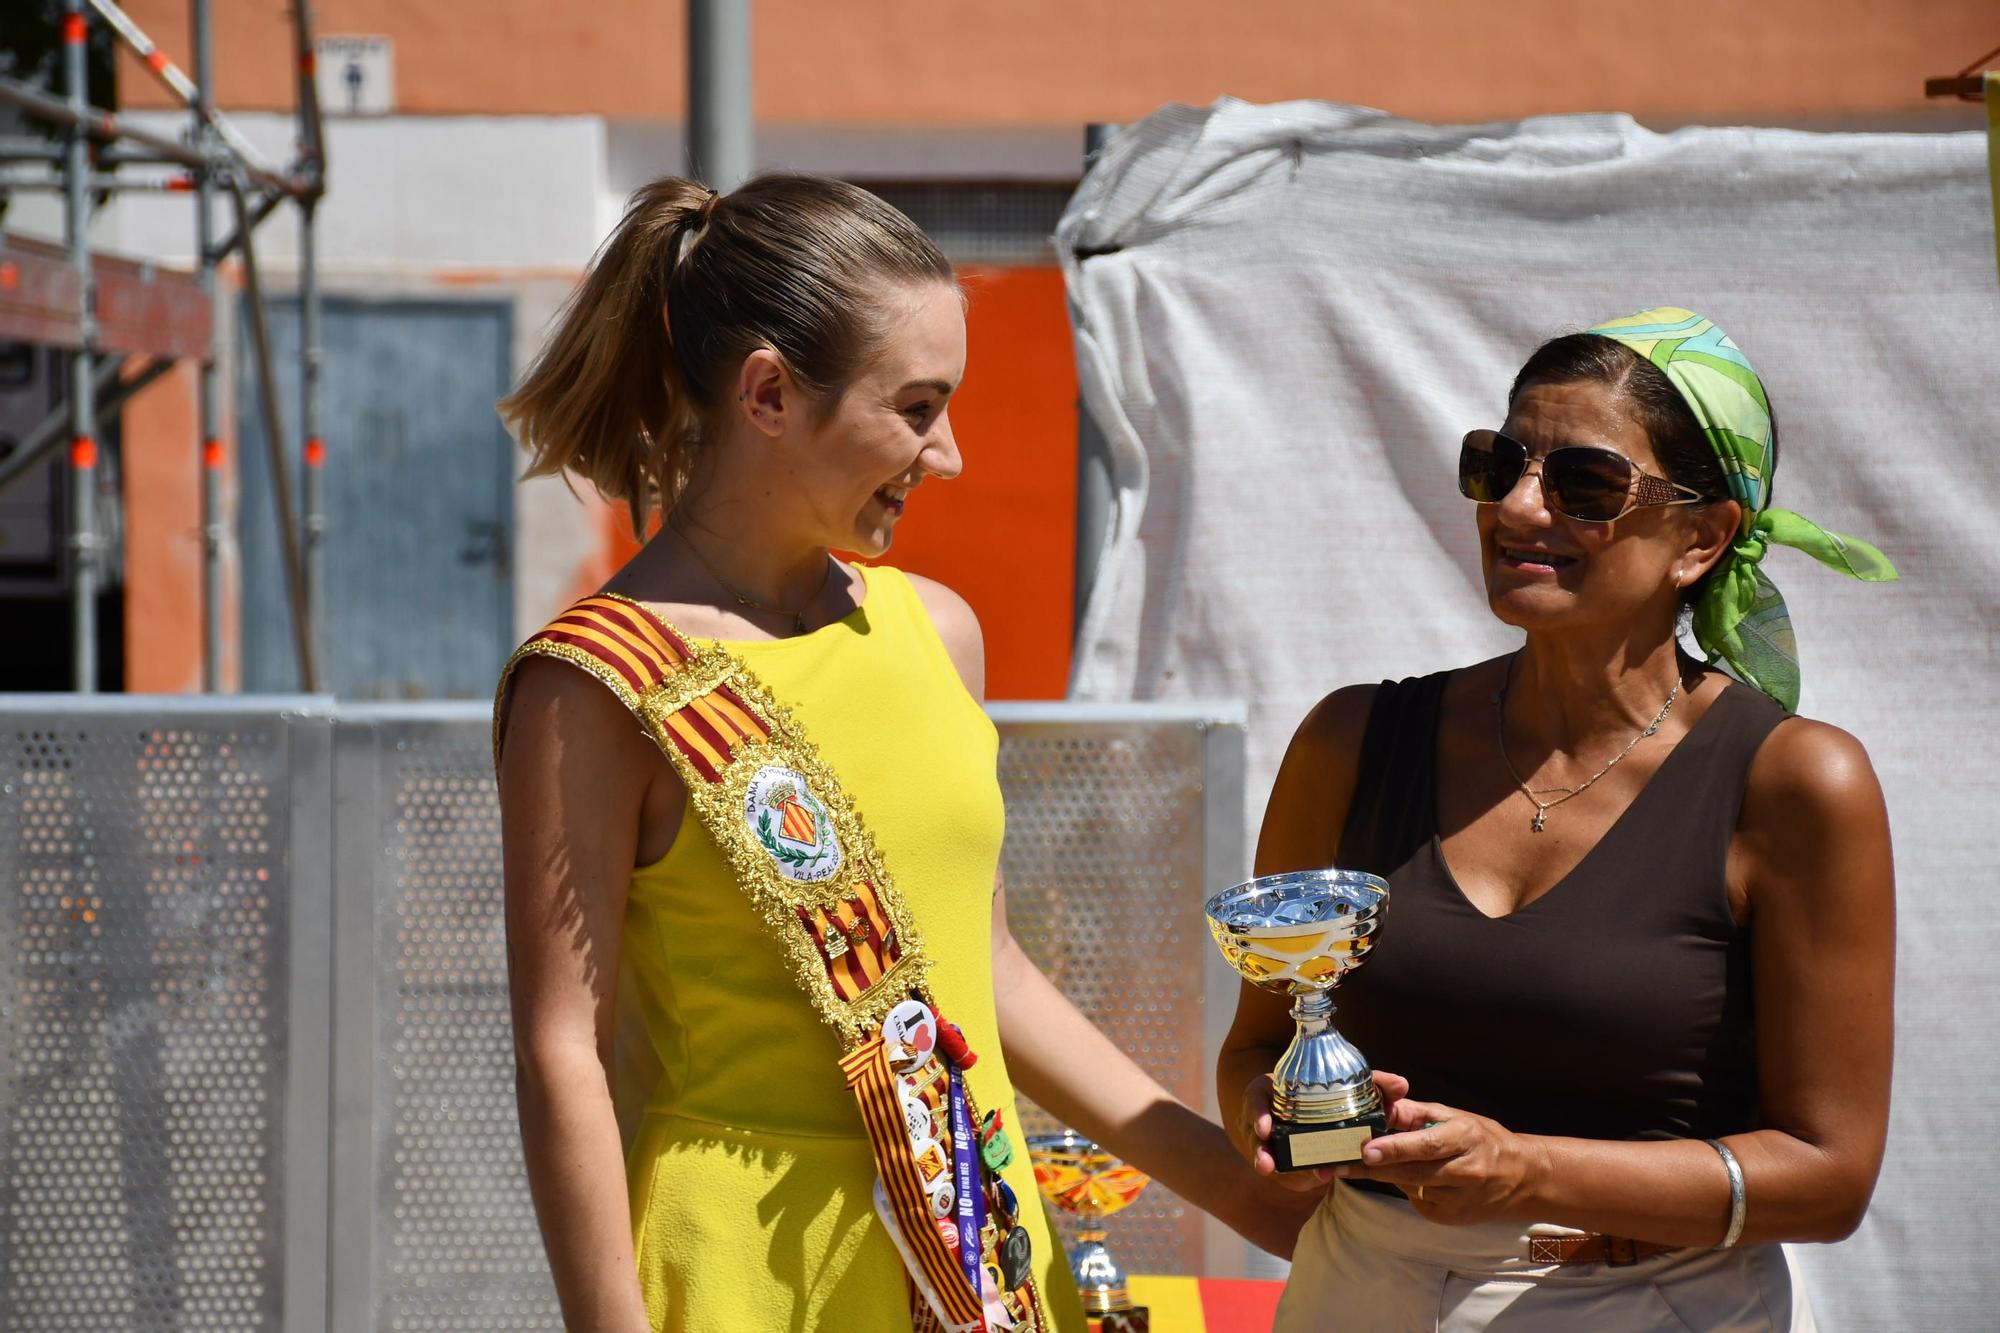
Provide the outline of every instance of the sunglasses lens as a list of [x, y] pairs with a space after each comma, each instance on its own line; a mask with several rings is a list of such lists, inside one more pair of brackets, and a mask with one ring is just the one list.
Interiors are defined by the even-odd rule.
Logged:
[[1585, 446], [1571, 446], [1553, 450], [1542, 463], [1542, 476], [1546, 497], [1553, 508], [1577, 520], [1607, 522], [1620, 516], [1626, 508], [1632, 481], [1632, 464], [1625, 457], [1609, 449]]
[[1491, 430], [1477, 430], [1468, 433], [1463, 440], [1459, 465], [1459, 486], [1463, 495], [1479, 503], [1497, 503], [1513, 490], [1525, 468], [1525, 450], [1516, 442]]

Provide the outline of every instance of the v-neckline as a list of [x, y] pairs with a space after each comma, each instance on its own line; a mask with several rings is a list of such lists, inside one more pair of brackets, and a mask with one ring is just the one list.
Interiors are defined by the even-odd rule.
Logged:
[[1443, 767], [1437, 758], [1442, 735], [1443, 690], [1439, 692], [1431, 737], [1432, 763], [1430, 799], [1432, 803], [1429, 847], [1441, 874], [1464, 905], [1484, 921], [1497, 923], [1509, 921], [1553, 898], [1590, 865], [1607, 843], [1614, 838], [1695, 738], [1700, 735], [1737, 689], [1748, 688], [1733, 680], [1726, 681], [1722, 691], [1676, 743], [1627, 805], [1575, 864], [1540, 893], [1506, 913], [1495, 916], [1486, 912], [1466, 894], [1445, 852], [1439, 827], [1440, 817], [1439, 783]]

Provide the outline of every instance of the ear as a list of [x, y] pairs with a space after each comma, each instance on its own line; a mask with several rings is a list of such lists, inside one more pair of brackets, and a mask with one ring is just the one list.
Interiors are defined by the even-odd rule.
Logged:
[[802, 404], [801, 392], [782, 357], [772, 348], [761, 347], [746, 356], [739, 371], [735, 409], [755, 429], [768, 437], [775, 438], [783, 434], [789, 419]]
[[1693, 585], [1728, 552], [1739, 532], [1743, 510], [1735, 499], [1724, 499], [1702, 507], [1685, 510], [1691, 517], [1689, 536], [1680, 564], [1679, 582], [1682, 587]]

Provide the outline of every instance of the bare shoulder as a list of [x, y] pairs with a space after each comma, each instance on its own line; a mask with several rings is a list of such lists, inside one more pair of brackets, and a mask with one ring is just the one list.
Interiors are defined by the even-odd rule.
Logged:
[[1322, 764], [1352, 766], [1353, 757], [1358, 755], [1379, 686], [1374, 684], [1356, 684], [1342, 687], [1324, 697], [1307, 714], [1295, 732], [1287, 758], [1289, 765], [1293, 752]]
[[1763, 822], [1837, 821], [1866, 816], [1883, 819], [1884, 803], [1879, 781], [1862, 742], [1838, 726], [1808, 718], [1791, 717], [1777, 725], [1752, 760], [1745, 795], [1744, 824]]
[[1743, 891], [1748, 902], [1766, 909], [1789, 904], [1818, 912], [1843, 901], [1865, 910], [1877, 910], [1892, 896], [1893, 864], [1886, 806], [1877, 776], [1862, 744], [1843, 729], [1811, 719], [1789, 718], [1774, 729], [1752, 760], [1738, 826]]
[[503, 776], [509, 768], [556, 760], [569, 753], [596, 753], [611, 767], [648, 768], [651, 748], [633, 715], [606, 685], [578, 667], [546, 656], [529, 655], [514, 666], [502, 698], [499, 734]]
[[924, 576], [906, 572], [904, 576], [909, 580], [966, 685], [976, 698], [983, 698], [984, 690], [983, 634], [977, 616], [965, 599], [944, 584]]
[[1358, 685], [1336, 690], [1310, 709], [1288, 746], [1265, 809], [1255, 860], [1258, 874], [1334, 864], [1356, 781], [1359, 751], [1378, 686]]

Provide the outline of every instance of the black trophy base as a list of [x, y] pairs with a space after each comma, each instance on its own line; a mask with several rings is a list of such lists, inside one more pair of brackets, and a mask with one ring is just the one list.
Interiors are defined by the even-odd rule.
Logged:
[[1145, 1307], [1135, 1307], [1126, 1310], [1090, 1315], [1087, 1320], [1087, 1333], [1149, 1333], [1150, 1327], [1149, 1310]]
[[1297, 1123], [1275, 1119], [1266, 1146], [1280, 1172], [1311, 1170], [1359, 1160], [1362, 1146], [1373, 1137], [1386, 1133], [1386, 1114], [1378, 1109], [1370, 1113], [1339, 1121], [1316, 1123]]

